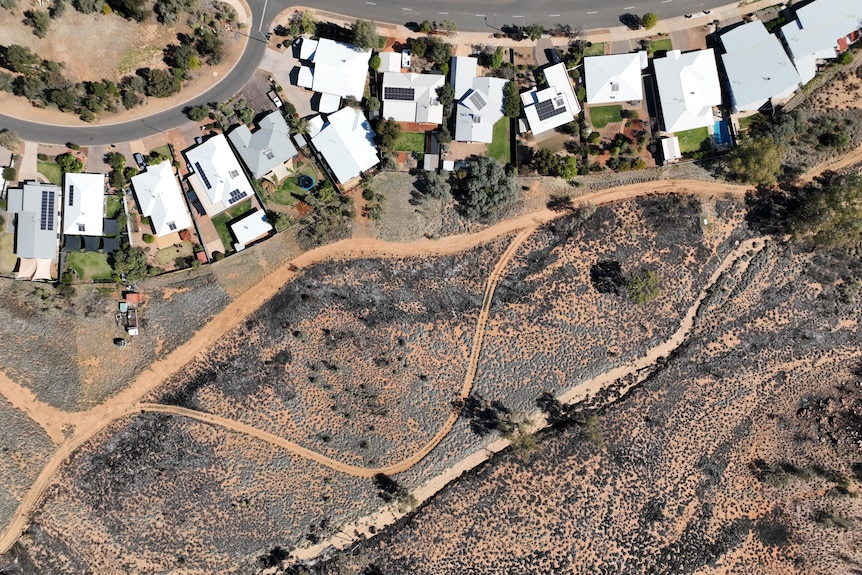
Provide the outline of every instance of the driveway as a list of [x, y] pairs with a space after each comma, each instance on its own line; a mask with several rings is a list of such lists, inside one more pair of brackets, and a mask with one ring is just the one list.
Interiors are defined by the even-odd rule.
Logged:
[[314, 92], [291, 84], [291, 73], [294, 68], [301, 65], [299, 60], [294, 57], [292, 48], [289, 44], [287, 49], [278, 50], [268, 47], [260, 64], [260, 68], [270, 73], [275, 81], [283, 88], [280, 99], [289, 101], [296, 109], [298, 116], [304, 117], [316, 114], [311, 105], [311, 98]]

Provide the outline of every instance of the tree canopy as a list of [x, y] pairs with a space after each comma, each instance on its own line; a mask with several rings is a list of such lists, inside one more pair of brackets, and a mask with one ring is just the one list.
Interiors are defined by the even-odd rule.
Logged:
[[658, 18], [656, 14], [652, 12], [646, 12], [641, 19], [641, 25], [646, 29], [650, 29], [654, 27], [658, 22]]
[[825, 249], [842, 248], [850, 248], [862, 241], [862, 175], [857, 174], [845, 175], [828, 174], [801, 193], [797, 207], [790, 213], [789, 224], [791, 232], [796, 239], [807, 240]]
[[365, 49], [377, 49], [379, 46], [379, 37], [377, 33], [376, 25], [372, 21], [360, 19], [356, 21], [353, 27], [354, 37], [353, 43], [360, 48]]
[[771, 139], [763, 136], [759, 136], [743, 142], [729, 153], [727, 166], [732, 176], [739, 181], [755, 185], [771, 185], [775, 183], [781, 170], [781, 163], [784, 153], [784, 147]]
[[401, 127], [394, 119], [390, 118], [378, 124], [376, 132], [380, 147], [386, 150], [392, 150], [399, 135]]
[[515, 201], [518, 195], [513, 177], [505, 171], [504, 167], [495, 160], [487, 157], [479, 157], [470, 162], [469, 168], [458, 173], [458, 200], [468, 218], [475, 220], [485, 219], [493, 215], [502, 207]]

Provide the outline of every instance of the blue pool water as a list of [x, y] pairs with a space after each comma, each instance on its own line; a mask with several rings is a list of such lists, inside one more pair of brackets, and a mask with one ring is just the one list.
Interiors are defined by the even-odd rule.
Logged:
[[715, 141], [717, 145], [730, 144], [731, 140], [729, 132], [726, 121], [723, 120], [715, 122], [714, 127], [715, 137]]

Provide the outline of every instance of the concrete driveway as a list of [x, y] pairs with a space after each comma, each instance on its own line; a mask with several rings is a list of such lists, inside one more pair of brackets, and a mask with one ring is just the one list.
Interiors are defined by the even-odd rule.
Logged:
[[284, 89], [280, 94], [281, 99], [288, 101], [296, 108], [297, 114], [302, 118], [316, 113], [311, 107], [311, 99], [314, 93], [309, 90], [291, 84], [291, 73], [294, 68], [301, 65], [299, 60], [294, 57], [292, 48], [289, 44], [286, 49], [278, 50], [268, 47], [259, 68], [270, 73], [274, 80]]

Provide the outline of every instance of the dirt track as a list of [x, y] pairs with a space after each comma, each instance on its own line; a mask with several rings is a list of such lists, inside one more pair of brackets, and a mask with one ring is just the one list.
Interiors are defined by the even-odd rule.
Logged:
[[[475, 361], [481, 348], [482, 316], [487, 320], [487, 309], [505, 266], [517, 250], [517, 245], [539, 226], [564, 214], [544, 208], [489, 227], [477, 233], [401, 244], [366, 238], [345, 240], [309, 251], [279, 268], [232, 303], [186, 343], [144, 372], [125, 390], [106, 402], [88, 411], [71, 413], [42, 409], [45, 405], [26, 394], [4, 376], [0, 378], [0, 392], [42, 426], [53, 440], [59, 439], [58, 431], [66, 426], [74, 430], [70, 438], [63, 442], [32, 485], [0, 540], [0, 554], [8, 550], [26, 526], [29, 516], [62, 463], [77, 449], [115, 420], [142, 410], [165, 411], [162, 407], [140, 404], [140, 398], [166, 381], [170, 376], [236, 326], [269, 299], [304, 267], [332, 259], [391, 258], [455, 254], [477, 246], [505, 234], [522, 231], [498, 263], [489, 279], [471, 355], [471, 363], [461, 395], [468, 396], [475, 371]], [[575, 204], [605, 204], [649, 194], [681, 193], [705, 197], [715, 196], [742, 198], [751, 187], [708, 182], [676, 181], [650, 182], [600, 191], [577, 198]], [[379, 472], [396, 473], [410, 468], [427, 455], [447, 433], [459, 416], [454, 412], [435, 437], [412, 456], [394, 465], [376, 470], [358, 469], [363, 477]], [[276, 437], [277, 444], [335, 469], [334, 464], [344, 465]], [[255, 428], [234, 422], [247, 430], [235, 430], [247, 433]], [[255, 430], [252, 434], [265, 440], [262, 431]], [[216, 416], [201, 413], [196, 419]]]

